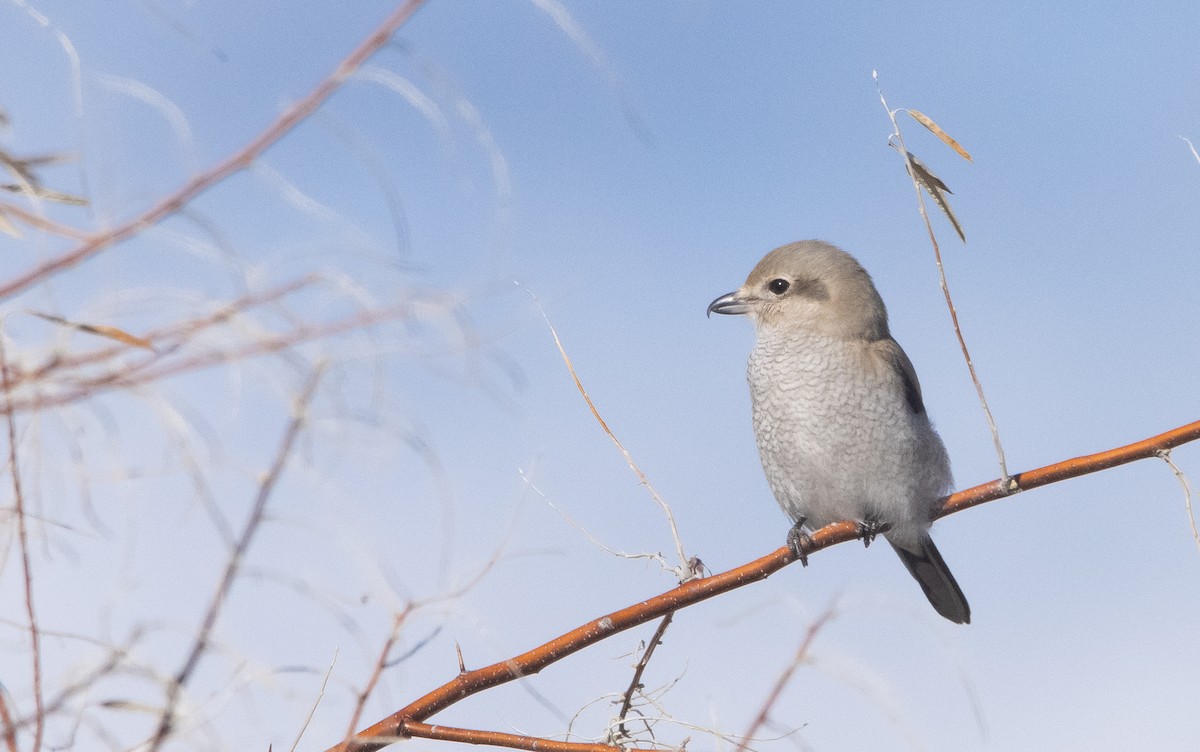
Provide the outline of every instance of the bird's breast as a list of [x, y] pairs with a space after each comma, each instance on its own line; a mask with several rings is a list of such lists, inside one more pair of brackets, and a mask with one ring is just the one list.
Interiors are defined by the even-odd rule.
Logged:
[[935, 469], [925, 457], [944, 457], [940, 443], [924, 415], [914, 415], [905, 401], [901, 376], [871, 360], [867, 343], [815, 337], [760, 338], [748, 363], [748, 379], [752, 398], [754, 430], [766, 477], [779, 503], [794, 520], [803, 517], [818, 525], [846, 518], [865, 519], [868, 515], [892, 520], [902, 515], [890, 505], [911, 505], [913, 498], [937, 498], [920, 474]]

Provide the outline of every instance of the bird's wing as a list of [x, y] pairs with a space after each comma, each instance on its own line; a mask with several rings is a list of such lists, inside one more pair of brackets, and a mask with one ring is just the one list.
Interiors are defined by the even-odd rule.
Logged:
[[873, 343], [874, 347], [890, 369], [894, 371], [900, 379], [905, 399], [910, 409], [916, 414], [921, 414], [925, 412], [920, 385], [914, 367], [905, 352], [895, 340], [889, 337]]

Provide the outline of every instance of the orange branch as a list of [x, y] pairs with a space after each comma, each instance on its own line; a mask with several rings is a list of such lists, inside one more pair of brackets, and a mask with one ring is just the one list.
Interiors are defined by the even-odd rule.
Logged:
[[[472, 744], [498, 746], [542, 752], [613, 752], [618, 749], [606, 744], [569, 742], [490, 731], [458, 728], [415, 722], [409, 722], [404, 725], [408, 736]], [[654, 752], [654, 751], [628, 748], [623, 752]]]
[[[786, 545], [761, 558], [731, 570], [704, 579], [693, 580], [667, 592], [589, 622], [519, 656], [462, 674], [356, 735], [352, 742], [337, 745], [328, 752], [377, 750], [403, 737], [428, 736], [427, 729], [444, 727], [429, 726], [422, 721], [472, 694], [533, 674], [582, 649], [618, 633], [680, 609], [765, 578], [798, 559]], [[1012, 476], [1016, 490], [1026, 490], [1154, 456], [1179, 445], [1200, 439], [1200, 420], [1147, 439], [1099, 453], [1078, 457]], [[1010, 495], [999, 479], [954, 493], [945, 500], [939, 518]], [[855, 523], [848, 521], [829, 525], [813, 533], [805, 555], [861, 537]], [[557, 748], [549, 745], [564, 744], [534, 737], [516, 737], [522, 744], [506, 743], [502, 745], [536, 750]], [[476, 740], [470, 743], [487, 743], [493, 732], [458, 730]], [[582, 745], [571, 748], [615, 752], [621, 748], [605, 745]]]
[[[1015, 475], [1011, 480], [1015, 482], [1015, 491], [1028, 490], [1064, 480], [1107, 469], [1134, 461], [1154, 457], [1160, 452], [1200, 439], [1200, 420], [1134, 443], [1097, 453], [1078, 457]], [[943, 517], [1008, 495], [997, 480], [955, 493], [948, 497], [938, 517]]]

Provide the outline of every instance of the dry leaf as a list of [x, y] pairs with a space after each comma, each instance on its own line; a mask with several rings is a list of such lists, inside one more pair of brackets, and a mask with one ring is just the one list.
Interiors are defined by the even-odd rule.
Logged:
[[962, 157], [968, 161], [974, 161], [969, 153], [953, 138], [927, 116], [918, 110], [909, 109], [905, 111], [912, 117], [954, 150]]
[[27, 186], [12, 184], [0, 184], [0, 190], [30, 195], [44, 200], [73, 205], [83, 206], [89, 204], [86, 199], [74, 195], [48, 189], [32, 183]]
[[905, 152], [907, 163], [910, 169], [910, 173], [926, 191], [950, 221], [963, 243], [965, 243], [965, 235], [944, 194], [953, 193], [947, 186], [910, 152]]
[[95, 325], [70, 321], [54, 315], [33, 311], [29, 311], [30, 314], [51, 322], [87, 333], [112, 339], [128, 345], [150, 350], [154, 349], [151, 343], [146, 339], [132, 335], [118, 328], [106, 325]]

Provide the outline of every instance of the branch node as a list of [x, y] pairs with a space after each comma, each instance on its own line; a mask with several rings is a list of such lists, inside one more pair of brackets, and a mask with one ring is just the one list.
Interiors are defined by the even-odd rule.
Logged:
[[407, 726], [408, 723], [411, 719], [407, 717], [398, 720], [394, 733], [394, 737], [398, 739], [408, 739], [413, 738], [412, 734], [408, 731]]

